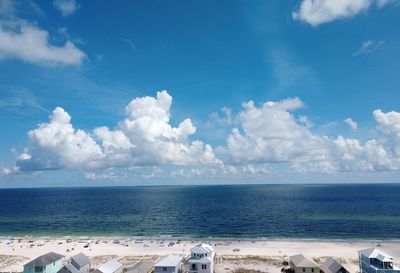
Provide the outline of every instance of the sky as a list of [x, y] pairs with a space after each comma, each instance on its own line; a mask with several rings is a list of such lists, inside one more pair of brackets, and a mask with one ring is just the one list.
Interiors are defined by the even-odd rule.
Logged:
[[207, 1], [110, 1], [56, 0], [50, 1], [0, 0], [0, 187], [87, 186], [197, 184], [285, 183], [383, 183], [400, 182], [400, 0], [335, 0]]

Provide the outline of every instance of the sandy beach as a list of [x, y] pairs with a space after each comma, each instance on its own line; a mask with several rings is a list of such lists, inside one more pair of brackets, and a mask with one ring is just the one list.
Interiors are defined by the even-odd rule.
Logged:
[[379, 242], [375, 241], [318, 241], [314, 240], [285, 241], [263, 240], [248, 241], [240, 240], [172, 240], [150, 239], [146, 240], [125, 238], [121, 239], [112, 238], [68, 239], [63, 238], [57, 239], [41, 239], [37, 238], [33, 239], [26, 238], [12, 240], [4, 238], [0, 240], [0, 272], [21, 272], [24, 264], [28, 261], [48, 252], [54, 251], [69, 257], [80, 252], [84, 253], [92, 259], [93, 268], [112, 258], [116, 258], [126, 265], [132, 265], [141, 259], [149, 259], [156, 260], [160, 255], [173, 254], [185, 257], [189, 254], [190, 248], [200, 241], [210, 243], [215, 249], [217, 254], [215, 268], [217, 273], [233, 272], [241, 268], [276, 273], [280, 272], [283, 260], [288, 260], [288, 256], [301, 253], [312, 258], [317, 262], [323, 261], [326, 257], [331, 256], [341, 261], [349, 271], [354, 273], [358, 271], [357, 250], [370, 247], [379, 247], [395, 257], [396, 261], [400, 262], [400, 243], [396, 241]]

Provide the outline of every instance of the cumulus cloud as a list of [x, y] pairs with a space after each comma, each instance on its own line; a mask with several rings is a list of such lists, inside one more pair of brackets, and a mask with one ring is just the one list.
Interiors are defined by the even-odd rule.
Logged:
[[356, 15], [369, 9], [374, 2], [379, 9], [389, 4], [397, 2], [397, 0], [302, 0], [302, 1], [298, 10], [292, 13], [292, 19], [303, 21], [313, 26], [315, 26], [333, 21], [352, 17]]
[[[295, 158], [317, 158], [323, 155], [324, 141], [320, 138], [312, 135], [305, 125], [298, 123], [295, 118], [290, 112], [300, 108], [304, 105], [299, 98], [292, 98], [277, 102], [266, 102], [260, 107], [255, 106], [254, 102], [250, 101], [243, 104], [244, 111], [240, 112], [237, 118], [240, 123], [240, 128], [234, 128], [228, 137], [227, 142], [227, 149], [230, 160], [235, 163], [252, 162], [280, 162], [289, 161]], [[308, 149], [312, 147], [315, 149]]]
[[350, 118], [345, 119], [344, 121], [353, 131], [357, 130], [358, 126], [358, 124]]
[[70, 115], [63, 109], [58, 107], [52, 112], [49, 122], [41, 124], [35, 129], [28, 133], [30, 144], [18, 158], [17, 165], [21, 170], [74, 169], [101, 169], [115, 167], [123, 167], [172, 164], [177, 165], [209, 165], [221, 163], [216, 158], [212, 147], [198, 140], [190, 141], [189, 137], [197, 131], [189, 118], [183, 121], [175, 128], [170, 123], [170, 109], [172, 102], [172, 97], [165, 91], [157, 92], [157, 97], [143, 97], [133, 99], [125, 108], [126, 118], [120, 122], [114, 130], [107, 127], [98, 127], [89, 133], [73, 127]]
[[79, 65], [83, 62], [86, 57], [85, 53], [76, 47], [72, 42], [68, 41], [62, 46], [58, 46], [52, 45], [49, 41], [49, 33], [35, 25], [22, 20], [17, 20], [13, 21], [0, 21], [0, 59], [17, 59], [36, 64], [48, 66]]
[[303, 0], [298, 11], [292, 13], [292, 17], [297, 20], [300, 20], [308, 23], [314, 26], [324, 23], [330, 22], [335, 20], [340, 19], [351, 17], [359, 13], [368, 9], [372, 2], [372, 0]]
[[73, 14], [79, 9], [79, 5], [77, 4], [75, 0], [54, 0], [53, 3], [53, 4], [61, 13], [63, 17], [69, 16]]
[[[174, 126], [170, 123], [170, 111], [172, 104], [172, 97], [165, 91], [161, 91], [154, 97], [139, 97], [132, 100], [125, 108], [126, 117], [113, 128], [102, 126], [89, 131], [73, 128], [71, 116], [63, 109], [57, 106], [50, 116], [49, 121], [39, 125], [28, 133], [30, 144], [18, 156], [15, 168], [0, 168], [0, 174], [8, 174], [18, 171], [32, 171], [58, 169], [85, 169], [87, 180], [110, 180], [127, 178], [113, 171], [102, 172], [119, 168], [126, 168], [136, 174], [135, 178], [146, 179], [156, 179], [169, 177], [192, 178], [204, 177], [209, 178], [258, 177], [274, 175], [280, 172], [313, 173], [400, 171], [400, 113], [394, 111], [384, 112], [378, 109], [372, 113], [376, 123], [376, 137], [365, 141], [341, 136], [333, 137], [313, 132], [307, 117], [297, 113], [305, 106], [298, 97], [277, 101], [268, 101], [258, 106], [252, 101], [244, 102], [239, 113], [227, 111], [234, 127], [227, 137], [225, 146], [219, 148], [216, 156], [212, 147], [199, 140], [190, 140], [196, 132], [196, 128], [190, 119], [186, 119]], [[158, 168], [149, 173], [137, 171], [154, 166], [170, 166], [174, 169], [168, 174]], [[344, 121], [353, 129], [357, 129], [357, 123], [349, 118]]]
[[[291, 169], [300, 172], [324, 172], [377, 171], [387, 171], [400, 170], [400, 163], [399, 159], [400, 149], [400, 113], [394, 112], [384, 113], [380, 110], [373, 111], [373, 115], [378, 124], [377, 128], [383, 135], [378, 139], [371, 139], [363, 143], [357, 139], [351, 139], [341, 136], [334, 138], [313, 133], [293, 112], [302, 107], [302, 103], [297, 97], [277, 102], [267, 102], [258, 107], [251, 101], [243, 104], [243, 109], [238, 115], [239, 126], [233, 129], [227, 139], [227, 145], [223, 151], [227, 158], [225, 162], [239, 165], [252, 163], [256, 164], [269, 163], [282, 163], [291, 165]], [[356, 123], [351, 120], [354, 128]]]

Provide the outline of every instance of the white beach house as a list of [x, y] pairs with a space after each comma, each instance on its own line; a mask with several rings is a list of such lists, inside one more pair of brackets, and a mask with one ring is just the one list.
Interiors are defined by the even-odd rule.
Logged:
[[291, 269], [293, 273], [320, 273], [320, 270], [318, 264], [317, 264], [312, 260], [308, 258], [301, 254], [297, 254], [299, 255], [290, 256], [290, 269]]
[[400, 273], [400, 268], [394, 267], [394, 258], [380, 250], [375, 248], [370, 248], [366, 249], [358, 251], [359, 257], [359, 264], [361, 273]]
[[154, 265], [154, 273], [181, 273], [182, 271], [182, 258], [178, 256], [172, 255], [167, 255], [159, 258]]
[[191, 249], [191, 255], [188, 261], [189, 269], [189, 273], [213, 273], [214, 271], [214, 260], [215, 252], [211, 245], [202, 243], [197, 245]]

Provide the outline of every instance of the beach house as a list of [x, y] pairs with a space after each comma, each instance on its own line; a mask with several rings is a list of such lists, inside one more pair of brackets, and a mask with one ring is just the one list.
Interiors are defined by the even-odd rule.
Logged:
[[393, 257], [376, 248], [369, 248], [358, 251], [359, 261], [360, 273], [400, 273], [400, 268], [394, 267], [394, 261]]
[[92, 272], [97, 273], [122, 273], [123, 271], [123, 265], [119, 262], [117, 260], [113, 259], [102, 265], [97, 269], [94, 271]]
[[154, 273], [181, 273], [182, 269], [182, 258], [178, 256], [172, 255], [167, 255], [159, 258], [154, 265]]
[[214, 271], [214, 260], [215, 252], [211, 245], [207, 244], [201, 243], [192, 248], [190, 257], [188, 261], [189, 271], [189, 273], [213, 273]]
[[350, 272], [337, 261], [334, 259], [330, 257], [329, 257], [320, 265], [320, 269], [321, 273], [348, 273]]
[[312, 260], [308, 258], [301, 254], [297, 254], [299, 255], [290, 256], [290, 268], [293, 273], [320, 273], [320, 270], [318, 264], [317, 264]]
[[85, 255], [82, 252], [71, 257], [71, 259], [62, 267], [58, 273], [88, 273], [91, 269], [90, 259]]
[[41, 256], [40, 256], [24, 265], [24, 269], [23, 272], [26, 273], [56, 273], [62, 268], [63, 264], [63, 260], [64, 256], [57, 253], [51, 252], [48, 253]]

